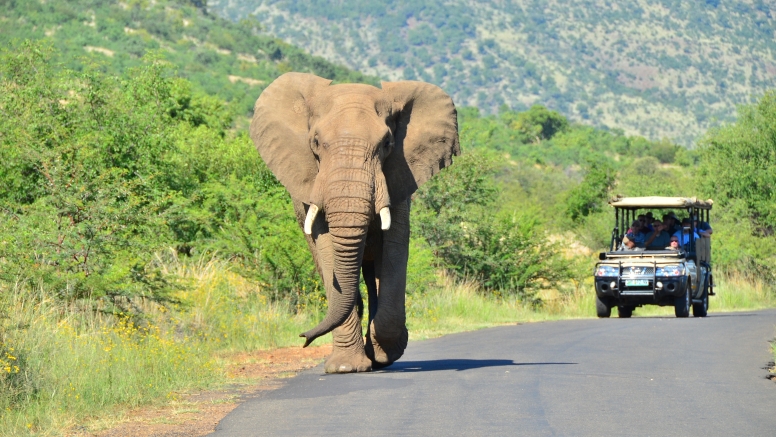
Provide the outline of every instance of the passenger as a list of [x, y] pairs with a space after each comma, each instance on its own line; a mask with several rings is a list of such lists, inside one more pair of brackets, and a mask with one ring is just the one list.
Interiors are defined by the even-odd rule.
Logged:
[[639, 222], [640, 222], [642, 226], [642, 230], [646, 233], [648, 233], [654, 231], [654, 229], [651, 225], [651, 222], [647, 220], [647, 218], [645, 214], [639, 214], [637, 218]]
[[[672, 235], [677, 237], [679, 242], [680, 246], [685, 247], [689, 245], [691, 237], [690, 236], [690, 223], [691, 223], [689, 218], [682, 219], [682, 229], [674, 234]], [[697, 233], [694, 233], [694, 238], [698, 239], [700, 238]]]
[[669, 246], [664, 249], [668, 250], [672, 250], [679, 251], [680, 249], [679, 242], [679, 238], [675, 236], [671, 236]]
[[617, 250], [622, 251], [635, 251], [644, 250], [643, 248], [637, 247], [636, 243], [632, 240], [627, 236], [627, 235], [623, 237], [623, 242], [619, 249]]
[[655, 230], [647, 235], [645, 243], [645, 248], [661, 248], [665, 247], [670, 244], [671, 235], [665, 229], [665, 227], [660, 220], [655, 220], [653, 223]]
[[710, 238], [713, 231], [709, 224], [706, 222], [699, 221], [697, 215], [693, 217], [693, 218], [696, 231], [701, 237]]
[[639, 220], [635, 220], [632, 224], [630, 229], [628, 230], [627, 237], [636, 244], [637, 247], [643, 248], [646, 240], [646, 235], [644, 232], [642, 224]]
[[664, 223], [666, 223], [666, 219], [670, 220], [670, 223], [667, 224], [667, 232], [673, 234], [681, 230], [681, 226], [679, 220], [673, 212], [668, 212], [663, 218]]

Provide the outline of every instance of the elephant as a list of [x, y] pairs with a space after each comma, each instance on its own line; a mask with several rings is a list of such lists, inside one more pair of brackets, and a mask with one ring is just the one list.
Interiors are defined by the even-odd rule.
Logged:
[[[328, 305], [325, 317], [317, 326], [302, 334], [305, 348], [318, 337], [332, 332], [332, 351], [325, 361], [325, 373], [365, 372], [390, 365], [402, 356], [408, 341], [405, 307], [406, 281], [410, 231], [410, 197], [419, 187], [442, 169], [452, 164], [453, 156], [460, 155], [456, 107], [451, 98], [436, 85], [413, 81], [381, 82], [381, 88], [364, 84], [332, 84], [330, 80], [310, 74], [291, 72], [278, 77], [262, 92], [255, 105], [249, 133], [262, 159], [290, 194], [298, 222], [303, 231], [325, 289]], [[366, 338], [361, 327], [364, 305], [359, 288], [361, 274], [366, 285], [368, 300], [368, 320]]]

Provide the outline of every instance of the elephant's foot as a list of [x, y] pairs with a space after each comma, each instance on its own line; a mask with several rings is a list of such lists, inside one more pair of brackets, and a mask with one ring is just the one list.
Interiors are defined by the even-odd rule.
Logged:
[[331, 354], [326, 360], [324, 366], [326, 373], [342, 373], [367, 372], [372, 370], [372, 362], [366, 355], [364, 349], [364, 345], [361, 328], [361, 320], [357, 308], [354, 308], [344, 323], [332, 331], [333, 348]]
[[343, 373], [368, 372], [372, 370], [372, 362], [365, 354], [362, 347], [360, 351], [351, 349], [341, 348], [335, 346], [330, 356], [326, 359], [324, 367], [326, 373]]
[[408, 332], [404, 324], [395, 329], [380, 329], [380, 327], [375, 328], [375, 321], [373, 321], [369, 328], [365, 348], [365, 353], [372, 361], [373, 368], [377, 369], [388, 366], [400, 358], [407, 346], [408, 340]]

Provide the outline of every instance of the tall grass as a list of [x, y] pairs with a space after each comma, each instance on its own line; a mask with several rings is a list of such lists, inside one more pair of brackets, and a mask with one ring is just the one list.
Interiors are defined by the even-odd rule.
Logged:
[[[180, 278], [182, 288], [178, 296], [183, 304], [167, 308], [141, 302], [144, 317], [112, 316], [93, 311], [92, 303], [64, 306], [35, 284], [21, 283], [0, 291], [0, 436], [49, 435], [92, 419], [109, 417], [124, 409], [165, 400], [184, 390], [212, 387], [227, 382], [225, 366], [229, 353], [300, 345], [298, 334], [318, 322], [323, 316], [326, 303], [310, 301], [296, 307], [270, 299], [268, 287], [248, 280], [230, 270], [227, 263], [215, 259], [187, 263], [170, 258], [156, 260], [167, 272]], [[590, 277], [578, 285], [568, 284], [563, 290], [544, 290], [540, 295], [544, 305], [537, 307], [511, 297], [484, 294], [473, 282], [459, 282], [442, 274], [436, 284], [430, 284], [423, 293], [408, 294], [406, 304], [410, 337], [414, 340], [505, 324], [557, 319], [595, 317], [594, 294]], [[776, 307], [776, 296], [766, 285], [737, 275], [726, 275], [717, 278], [717, 296], [711, 299], [711, 312]], [[673, 308], [649, 306], [638, 309], [635, 315], [673, 315]], [[331, 341], [329, 335], [317, 342]]]
[[115, 316], [93, 311], [93, 302], [84, 302], [80, 305], [64, 305], [40, 287], [23, 283], [0, 291], [0, 436], [44, 435], [76, 425], [89, 418], [109, 415], [118, 410], [164, 400], [182, 390], [210, 387], [225, 382], [226, 376], [221, 357], [227, 352], [273, 348], [299, 344], [298, 334], [319, 321], [322, 312], [313, 304], [296, 314], [285, 303], [272, 303], [259, 286], [233, 273], [220, 261], [199, 262], [188, 265], [174, 260], [164, 265], [169, 272], [177, 274], [185, 287], [178, 297], [186, 304], [167, 309], [142, 301], [143, 317]]
[[200, 343], [190, 341], [186, 338], [174, 339], [156, 326], [149, 324], [141, 328], [127, 317], [109, 318], [77, 306], [63, 307], [39, 290], [18, 288], [0, 292], [0, 311], [3, 317], [0, 333], [0, 354], [5, 364], [0, 371], [0, 435], [24, 435], [72, 426], [81, 419], [118, 405], [135, 406], [168, 396], [172, 391], [185, 387], [202, 387], [220, 378], [219, 371]]
[[196, 333], [198, 341], [207, 343], [212, 350], [228, 352], [268, 349], [299, 344], [299, 334], [320, 321], [325, 313], [325, 301], [299, 299], [300, 303], [296, 308], [285, 302], [278, 302], [270, 299], [271, 292], [261, 284], [249, 280], [230, 270], [227, 262], [214, 259], [208, 261], [202, 260], [192, 263], [183, 263], [174, 258], [163, 263], [164, 270], [180, 278], [185, 287], [178, 297], [185, 303], [185, 307], [176, 307], [170, 318], [179, 330]]
[[584, 287], [572, 288], [563, 292], [556, 290], [546, 290], [540, 293], [543, 303], [540, 307], [519, 300], [513, 296], [497, 296], [484, 294], [472, 281], [457, 282], [451, 277], [442, 274], [439, 286], [431, 289], [425, 294], [407, 296], [408, 327], [411, 339], [424, 339], [450, 333], [473, 330], [502, 324], [519, 323], [567, 318], [595, 317], [594, 297]]

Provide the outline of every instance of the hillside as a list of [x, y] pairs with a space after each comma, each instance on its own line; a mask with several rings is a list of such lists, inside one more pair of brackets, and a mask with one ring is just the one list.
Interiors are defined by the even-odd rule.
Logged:
[[203, 12], [198, 1], [176, 0], [145, 2], [130, 2], [87, 0], [53, 0], [35, 1], [0, 2], [0, 46], [9, 47], [16, 41], [27, 39], [47, 41], [57, 50], [59, 63], [75, 70], [82, 70], [87, 64], [98, 63], [111, 73], [120, 74], [129, 68], [141, 65], [141, 58], [150, 51], [160, 52], [163, 59], [172, 63], [180, 76], [190, 80], [200, 92], [216, 96], [230, 103], [236, 115], [249, 113], [263, 88], [282, 73], [289, 71], [311, 72], [342, 82], [360, 82], [377, 83], [376, 79], [308, 54], [300, 49], [260, 32], [260, 24], [252, 20], [243, 20], [237, 23]]
[[269, 32], [331, 61], [339, 62], [366, 73], [392, 79], [419, 79], [434, 82], [453, 94], [458, 105], [474, 105], [493, 113], [502, 103], [520, 111], [537, 102], [559, 111], [573, 120], [657, 139], [667, 137], [688, 146], [718, 120], [727, 121], [734, 119], [736, 105], [748, 102], [776, 84], [774, 7], [761, 0], [721, 2], [717, 0], [633, 0], [618, 2], [603, 0], [546, 1], [518, 0], [493, 2], [480, 0], [372, 0], [368, 1], [276, 0], [211, 0], [209, 9], [236, 20], [253, 14]]

